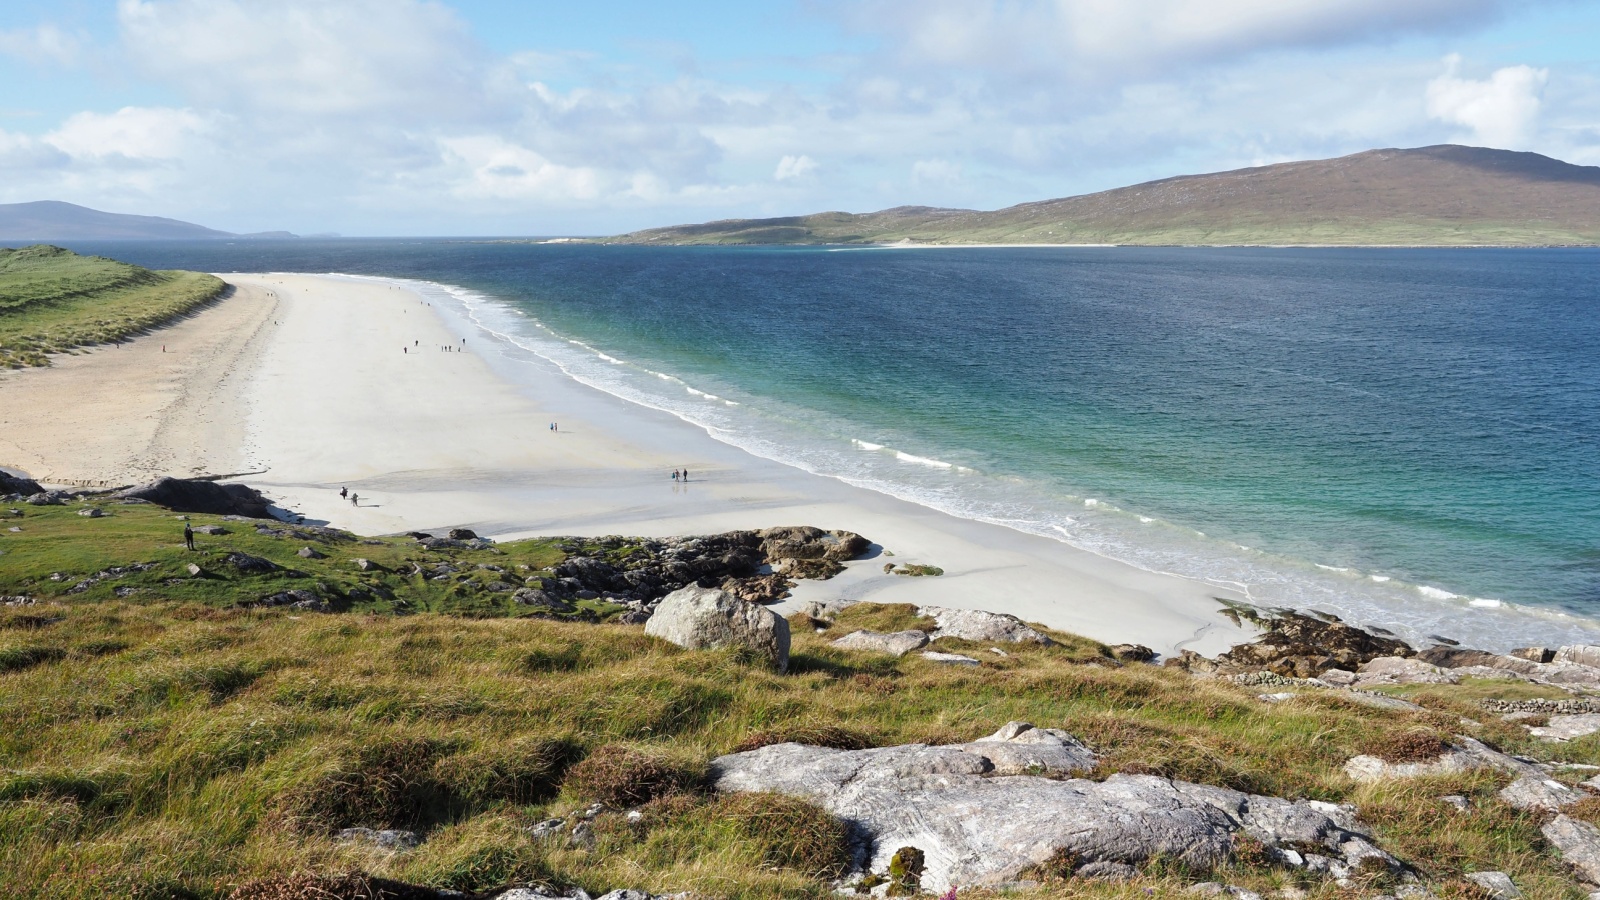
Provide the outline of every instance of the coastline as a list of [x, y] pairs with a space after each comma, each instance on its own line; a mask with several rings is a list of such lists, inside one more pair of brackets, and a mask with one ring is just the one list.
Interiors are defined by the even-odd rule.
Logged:
[[[857, 531], [893, 553], [893, 562], [939, 565], [946, 575], [924, 579], [883, 574], [884, 557], [859, 560], [828, 582], [803, 581], [777, 610], [786, 614], [806, 601], [839, 598], [994, 610], [1108, 642], [1138, 642], [1170, 655], [1184, 648], [1211, 655], [1254, 636], [1220, 616], [1218, 598], [1244, 599], [1206, 584], [1146, 571], [1053, 540], [957, 517], [752, 455], [716, 440], [694, 425], [578, 383], [544, 360], [517, 353], [463, 319], [400, 286], [374, 279], [294, 275], [227, 275], [237, 295], [185, 323], [140, 339], [145, 354], [183, 327], [208, 336], [214, 351], [187, 376], [195, 389], [129, 397], [103, 396], [97, 428], [145, 428], [182, 452], [126, 459], [170, 459], [170, 475], [266, 470], [243, 480], [310, 519], [372, 535], [464, 525], [496, 539], [559, 534], [679, 535], [802, 523]], [[47, 473], [89, 470], [76, 445], [39, 442], [24, 460]], [[135, 357], [126, 348], [82, 356], [106, 384]], [[17, 426], [30, 427], [49, 413], [34, 403], [14, 405]], [[362, 496], [360, 507], [339, 498], [341, 486]], [[689, 484], [675, 485], [669, 473], [687, 466]], [[231, 372], [201, 392], [207, 373]], [[238, 313], [254, 297], [254, 320]]]

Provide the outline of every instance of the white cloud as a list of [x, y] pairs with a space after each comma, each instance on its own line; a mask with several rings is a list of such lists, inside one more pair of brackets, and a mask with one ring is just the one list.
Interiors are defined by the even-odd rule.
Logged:
[[441, 142], [446, 161], [458, 165], [468, 173], [466, 179], [455, 179], [454, 194], [466, 198], [507, 198], [551, 200], [593, 200], [601, 194], [603, 175], [592, 168], [563, 166], [554, 163], [538, 153], [495, 136], [479, 136], [447, 139]]
[[138, 69], [185, 91], [195, 103], [327, 117], [381, 114], [391, 121], [448, 120], [481, 114], [492, 79], [478, 61], [485, 56], [471, 39], [463, 21], [444, 5], [416, 0], [194, 0], [118, 0], [118, 16], [127, 53]]
[[83, 112], [71, 116], [57, 129], [44, 136], [44, 141], [76, 160], [121, 160], [153, 162], [178, 159], [210, 129], [204, 117], [187, 109], [126, 107], [110, 114]]
[[53, 24], [45, 23], [32, 28], [10, 29], [0, 29], [0, 54], [19, 58], [31, 63], [53, 63], [59, 65], [71, 65], [79, 61], [84, 43], [78, 36], [66, 32]]
[[942, 185], [960, 181], [962, 176], [961, 166], [943, 159], [930, 159], [916, 161], [911, 167], [912, 181], [918, 185]]
[[813, 172], [818, 168], [818, 164], [808, 155], [785, 155], [780, 159], [773, 176], [774, 180], [783, 181], [800, 178]]
[[1548, 70], [1522, 65], [1499, 68], [1483, 81], [1459, 77], [1460, 56], [1452, 55], [1446, 58], [1446, 72], [1428, 83], [1426, 91], [1427, 112], [1430, 117], [1471, 129], [1470, 140], [1476, 143], [1504, 149], [1524, 149], [1528, 144], [1539, 115], [1542, 91], [1548, 78]]

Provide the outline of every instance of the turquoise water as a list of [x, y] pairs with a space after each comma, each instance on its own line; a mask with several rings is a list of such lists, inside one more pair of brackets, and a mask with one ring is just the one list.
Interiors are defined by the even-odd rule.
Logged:
[[1600, 602], [1600, 253], [1588, 251], [1069, 248], [902, 250], [605, 247], [381, 241], [257, 245], [125, 245], [97, 250], [148, 264], [225, 270], [335, 271], [426, 280], [428, 290], [588, 384], [683, 417], [752, 452], [961, 515], [1050, 536], [1138, 565], [1241, 589], [1261, 603], [1327, 609], [1416, 637], [1436, 632], [1490, 646], [1584, 638]]

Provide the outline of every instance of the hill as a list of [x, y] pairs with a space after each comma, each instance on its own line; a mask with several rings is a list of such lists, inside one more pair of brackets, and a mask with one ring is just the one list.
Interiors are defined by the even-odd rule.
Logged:
[[1251, 245], [1255, 244], [1474, 246], [1600, 245], [1600, 167], [1577, 166], [1537, 154], [1449, 145], [1420, 148], [1374, 150], [1329, 160], [1291, 162], [1211, 174], [1175, 177], [1087, 195], [1022, 204], [995, 211], [902, 207], [866, 214], [831, 212], [792, 217], [725, 221], [651, 229], [611, 238], [606, 242], [646, 244], [819, 244], [823, 243], [1028, 244]]
[[169, 218], [109, 213], [59, 201], [37, 201], [17, 204], [0, 204], [0, 242], [23, 242], [85, 240], [134, 240], [179, 239], [202, 240], [248, 238], [293, 238], [289, 232], [272, 232], [244, 235], [221, 231]]
[[0, 369], [48, 364], [48, 354], [90, 344], [116, 341], [167, 321], [219, 296], [226, 286], [221, 280], [209, 274], [181, 271], [155, 271], [97, 256], [82, 256], [58, 247], [41, 245], [16, 250], [0, 248]]

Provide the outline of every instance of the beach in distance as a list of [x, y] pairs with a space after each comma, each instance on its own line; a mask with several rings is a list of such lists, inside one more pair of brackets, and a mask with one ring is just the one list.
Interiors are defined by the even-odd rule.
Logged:
[[[1249, 637], [1220, 614], [1218, 598], [1245, 599], [1238, 592], [1121, 563], [1048, 538], [954, 516], [747, 453], [666, 412], [645, 408], [575, 382], [549, 361], [520, 352], [455, 309], [429, 300], [401, 281], [334, 276], [258, 274], [223, 276], [236, 288], [229, 298], [181, 323], [122, 346], [57, 359], [52, 367], [5, 374], [0, 448], [40, 480], [67, 483], [121, 483], [162, 475], [234, 474], [306, 518], [371, 535], [467, 526], [496, 539], [557, 534], [670, 536], [798, 524], [857, 531], [881, 547], [833, 580], [802, 583], [779, 611], [786, 613], [807, 600], [841, 598], [995, 610], [1108, 642], [1138, 642], [1169, 655], [1185, 648], [1211, 655]], [[883, 563], [937, 565], [944, 575], [918, 578], [884, 573]], [[341, 487], [358, 494], [358, 504], [340, 497]], [[686, 468], [687, 483], [671, 478]]]

